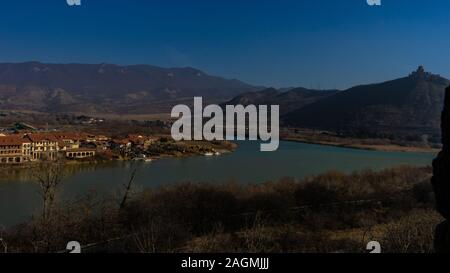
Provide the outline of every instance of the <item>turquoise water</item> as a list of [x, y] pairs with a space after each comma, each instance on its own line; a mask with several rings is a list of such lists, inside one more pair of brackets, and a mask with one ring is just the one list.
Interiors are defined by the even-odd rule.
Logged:
[[[421, 166], [430, 165], [435, 155], [424, 153], [380, 152], [289, 142], [281, 142], [279, 150], [275, 152], [264, 153], [259, 151], [259, 143], [251, 142], [239, 142], [239, 147], [235, 152], [217, 157], [205, 157], [201, 156], [178, 159], [174, 158], [163, 159], [152, 163], [138, 163], [138, 170], [135, 182], [136, 188], [141, 189], [165, 184], [181, 182], [203, 182], [218, 183], [231, 181], [241, 183], [260, 183], [284, 177], [304, 178], [331, 170], [337, 170], [348, 172], [369, 168], [378, 170], [399, 165], [408, 165]], [[82, 166], [71, 175], [65, 178], [62, 193], [62, 198], [67, 200], [83, 195], [90, 191], [94, 191], [101, 195], [118, 193], [129, 177], [132, 169], [128, 163], [116, 163], [103, 166]], [[40, 204], [37, 185], [22, 177], [0, 180], [0, 225], [9, 226], [29, 219], [31, 215], [39, 212]]]

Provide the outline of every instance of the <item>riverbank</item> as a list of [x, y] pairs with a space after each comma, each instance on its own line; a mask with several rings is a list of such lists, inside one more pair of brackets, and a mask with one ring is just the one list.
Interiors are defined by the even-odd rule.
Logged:
[[318, 133], [313, 131], [304, 130], [299, 133], [293, 133], [291, 132], [282, 134], [280, 138], [281, 140], [286, 141], [304, 143], [346, 148], [375, 151], [392, 152], [401, 152], [424, 153], [433, 153], [437, 154], [440, 150], [440, 144], [432, 144], [413, 142], [403, 142], [405, 143], [396, 142], [386, 139], [364, 139], [338, 136], [322, 132]]
[[389, 144], [391, 145], [385, 144], [378, 145], [364, 144], [349, 143], [339, 142], [333, 142], [317, 140], [306, 139], [298, 138], [283, 138], [280, 140], [286, 141], [303, 143], [308, 144], [313, 144], [329, 146], [336, 147], [356, 149], [373, 151], [394, 152], [403, 152], [426, 153], [438, 153], [440, 150], [437, 148], [415, 147], [411, 147]]
[[[397, 166], [429, 166], [435, 155], [424, 153], [403, 153], [370, 151], [300, 143], [294, 142], [280, 142], [280, 148], [276, 152], [264, 153], [260, 152], [260, 142], [242, 141], [234, 152], [220, 156], [208, 156], [200, 155], [181, 158], [174, 157], [162, 158], [151, 163], [128, 161], [109, 161], [104, 164], [80, 164], [66, 165], [64, 179], [64, 190], [60, 199], [68, 201], [77, 199], [82, 195], [94, 192], [99, 196], [115, 196], [129, 179], [133, 170], [137, 169], [136, 177], [134, 182], [137, 190], [157, 188], [187, 182], [192, 182], [218, 184], [231, 182], [239, 185], [258, 184], [270, 181], [275, 181], [283, 177], [290, 177], [301, 180], [309, 176], [316, 175], [332, 170], [337, 170], [348, 174], [369, 168], [377, 171]], [[36, 214], [39, 203], [38, 186], [30, 172], [25, 168], [16, 172], [10, 171], [10, 175], [0, 175], [0, 213], [2, 217], [0, 225], [10, 226], [22, 222]]]
[[183, 183], [148, 189], [135, 195], [120, 207], [114, 199], [96, 202], [87, 196], [54, 208], [49, 216], [51, 220], [43, 221], [39, 216], [22, 225], [10, 227], [1, 234], [10, 252], [55, 252], [65, 248], [67, 242], [76, 238], [84, 245], [90, 245], [83, 252], [109, 252], [148, 253], [153, 252], [212, 253], [229, 252], [258, 253], [284, 253], [288, 252], [307, 253], [365, 252], [368, 239], [381, 242], [384, 253], [432, 253], [434, 226], [442, 220], [433, 210], [434, 204], [430, 182], [431, 168], [398, 167], [377, 172], [367, 170], [350, 174], [333, 171], [299, 180], [285, 178], [268, 183], [239, 185], [232, 183], [217, 184], [205, 183]]
[[219, 156], [223, 154], [231, 153], [235, 151], [238, 145], [235, 143], [228, 141], [181, 141], [177, 142], [171, 141], [166, 142], [161, 142], [157, 144], [151, 146], [147, 151], [151, 158], [167, 158], [174, 157], [181, 158], [179, 157], [202, 156]]
[[[144, 157], [153, 160], [157, 160], [161, 158], [178, 158], [196, 156], [210, 156], [208, 155], [218, 156], [225, 154], [234, 152], [237, 148], [237, 144], [229, 141], [214, 141], [210, 142], [202, 141], [182, 141], [178, 142], [169, 141], [157, 143], [148, 149], [148, 156]], [[129, 155], [125, 155], [103, 152], [98, 152], [96, 156], [90, 158], [78, 159], [66, 159], [57, 161], [65, 165], [102, 164], [115, 161], [121, 162], [132, 161], [145, 158], [136, 157]], [[28, 169], [31, 167], [39, 166], [39, 161], [16, 164], [0, 164], [0, 174], [4, 171], [15, 170]]]

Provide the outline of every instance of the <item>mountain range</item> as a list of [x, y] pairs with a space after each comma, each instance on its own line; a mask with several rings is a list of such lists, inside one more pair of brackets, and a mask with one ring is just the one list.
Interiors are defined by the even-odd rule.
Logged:
[[260, 88], [235, 80], [231, 80], [209, 75], [199, 70], [192, 68], [164, 68], [146, 65], [121, 66], [110, 64], [47, 64], [36, 62], [28, 62], [26, 63], [8, 63], [0, 64], [0, 108], [5, 109], [21, 109], [50, 112], [60, 112], [139, 113], [153, 113], [168, 112], [170, 107], [173, 103], [185, 100], [192, 101], [192, 96], [203, 96], [207, 101], [220, 102], [246, 92], [256, 91]]
[[403, 134], [418, 137], [425, 135], [439, 137], [439, 132], [441, 111], [444, 100], [444, 90], [450, 83], [449, 79], [426, 72], [422, 66], [406, 77], [380, 83], [356, 86], [345, 90], [315, 90], [302, 88], [277, 89], [254, 86], [238, 80], [231, 80], [209, 75], [197, 69], [191, 68], [163, 68], [146, 65], [121, 66], [110, 64], [47, 64], [35, 62], [9, 63], [0, 64], [0, 110], [30, 110], [51, 113], [94, 113], [137, 114], [168, 113], [173, 105], [180, 103], [192, 104], [193, 96], [203, 96], [205, 103], [280, 105], [281, 123], [286, 126], [341, 132], [350, 132], [384, 136]]
[[343, 91], [333, 90], [311, 90], [303, 88], [295, 88], [285, 92], [278, 91], [274, 89], [267, 89], [261, 92], [251, 92], [240, 95], [229, 101], [225, 104], [257, 104], [280, 105], [281, 123], [286, 126], [322, 130], [328, 130], [361, 136], [397, 138], [398, 137], [420, 140], [424, 138], [438, 143], [440, 135], [440, 117], [444, 99], [444, 90], [450, 83], [446, 78], [427, 72], [421, 65], [417, 70], [405, 77], [381, 83], [356, 86]]

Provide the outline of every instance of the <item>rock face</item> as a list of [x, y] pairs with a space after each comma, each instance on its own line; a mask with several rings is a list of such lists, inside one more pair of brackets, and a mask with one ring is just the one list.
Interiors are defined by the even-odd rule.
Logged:
[[437, 158], [433, 161], [433, 173], [432, 184], [436, 200], [436, 206], [437, 210], [446, 220], [437, 226], [435, 237], [435, 248], [436, 252], [443, 252], [447, 253], [450, 252], [450, 85], [446, 90], [444, 104], [444, 109], [442, 113], [441, 121], [442, 139], [443, 147]]

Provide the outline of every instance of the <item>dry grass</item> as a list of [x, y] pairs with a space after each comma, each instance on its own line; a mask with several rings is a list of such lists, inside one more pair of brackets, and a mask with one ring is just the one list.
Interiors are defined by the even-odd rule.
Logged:
[[[148, 190], [136, 196], [121, 209], [115, 200], [106, 201], [97, 197], [86, 198], [58, 209], [54, 214], [50, 225], [42, 226], [39, 219], [8, 231], [5, 237], [12, 251], [43, 252], [64, 249], [66, 241], [76, 239], [85, 244], [95, 243], [92, 251], [125, 252], [288, 252], [364, 252], [367, 242], [379, 239], [385, 252], [430, 252], [434, 226], [440, 219], [432, 210], [434, 204], [429, 183], [430, 168], [400, 167], [379, 172], [368, 170], [347, 175], [337, 172], [331, 172], [299, 181], [287, 178], [274, 182], [257, 185], [242, 185], [231, 183], [222, 185], [187, 183]], [[44, 238], [51, 238], [51, 244], [43, 248], [41, 243]]]

